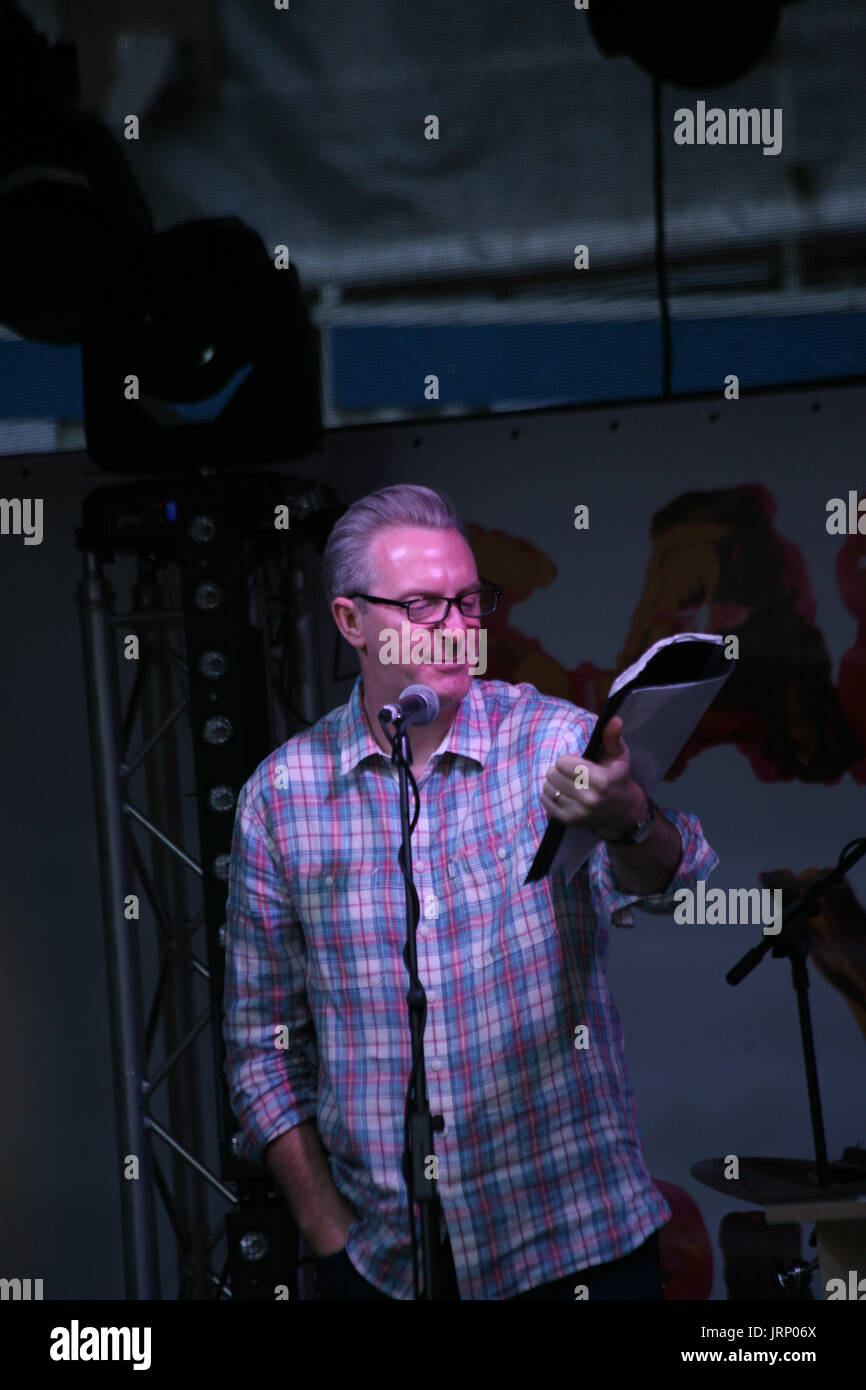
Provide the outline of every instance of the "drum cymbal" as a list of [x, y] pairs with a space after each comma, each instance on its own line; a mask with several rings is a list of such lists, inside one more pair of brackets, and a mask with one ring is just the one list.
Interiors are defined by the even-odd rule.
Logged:
[[831, 1200], [850, 1199], [866, 1193], [866, 1169], [844, 1162], [828, 1162], [829, 1186], [818, 1186], [816, 1161], [752, 1156], [739, 1158], [739, 1178], [725, 1178], [725, 1171], [731, 1161], [723, 1158], [703, 1160], [691, 1166], [690, 1171], [698, 1181], [714, 1190], [757, 1205], [780, 1204], [801, 1200]]

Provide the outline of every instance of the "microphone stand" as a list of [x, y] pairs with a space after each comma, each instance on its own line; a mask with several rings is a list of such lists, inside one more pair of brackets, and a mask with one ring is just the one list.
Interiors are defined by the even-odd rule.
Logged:
[[866, 837], [849, 842], [842, 850], [835, 868], [819, 879], [783, 912], [781, 931], [768, 940], [765, 936], [760, 945], [749, 950], [725, 976], [729, 984], [737, 985], [757, 966], [770, 949], [775, 957], [789, 956], [791, 962], [792, 982], [797, 998], [815, 1154], [818, 1186], [826, 1190], [833, 1181], [835, 1165], [828, 1163], [808, 993], [809, 983], [806, 961], [809, 951], [809, 929], [808, 918], [817, 915], [821, 898], [828, 887], [844, 878], [849, 869], [866, 853]]
[[[404, 716], [393, 720], [394, 736], [385, 730], [392, 745], [392, 764], [398, 768], [400, 796], [401, 844], [398, 859], [405, 882], [407, 936], [403, 956], [409, 975], [408, 1006], [412, 1062], [404, 1112], [404, 1144], [402, 1170], [408, 1193], [410, 1239], [412, 1251], [414, 1299], [441, 1299], [442, 1280], [440, 1226], [440, 1202], [435, 1177], [427, 1175], [428, 1166], [437, 1172], [432, 1133], [444, 1130], [444, 1117], [431, 1114], [427, 1092], [423, 1042], [427, 1008], [425, 993], [417, 972], [416, 930], [420, 912], [418, 896], [412, 876], [411, 838], [420, 810], [420, 797], [411, 770], [411, 752]], [[419, 1290], [419, 1272], [414, 1205], [416, 1201], [421, 1209], [421, 1252], [424, 1275], [424, 1294]], [[410, 825], [407, 787], [411, 777], [416, 801], [415, 815]]]

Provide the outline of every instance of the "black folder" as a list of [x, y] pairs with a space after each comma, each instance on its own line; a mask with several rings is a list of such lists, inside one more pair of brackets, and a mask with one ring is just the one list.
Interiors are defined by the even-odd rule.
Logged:
[[[603, 749], [603, 730], [610, 719], [620, 713], [624, 720], [622, 735], [630, 750], [635, 778], [651, 796], [656, 785], [646, 786], [647, 781], [656, 782], [663, 777], [734, 667], [734, 659], [725, 656], [725, 638], [717, 634], [686, 633], [659, 640], [616, 678], [582, 757], [596, 762]], [[524, 883], [537, 882], [550, 872], [568, 829], [588, 837], [589, 831], [550, 819]], [[640, 691], [654, 691], [652, 703], [635, 695]], [[670, 727], [674, 717], [679, 722], [675, 730]], [[670, 700], [664, 699], [664, 691], [670, 691]], [[646, 775], [637, 775], [642, 764]], [[658, 764], [658, 753], [665, 765]]]

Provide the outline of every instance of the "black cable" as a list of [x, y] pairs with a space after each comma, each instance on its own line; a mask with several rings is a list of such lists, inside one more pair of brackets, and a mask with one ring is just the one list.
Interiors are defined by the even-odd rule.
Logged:
[[[427, 1009], [426, 995], [419, 977], [411, 975], [408, 939], [401, 954], [408, 972], [410, 990], [417, 989], [421, 996], [420, 1011], [420, 1025], [417, 1046], [413, 1045], [409, 1075], [404, 1102], [404, 1157], [407, 1161], [404, 1172], [407, 1189], [407, 1201], [414, 1291], [417, 1299], [419, 1291], [418, 1239], [414, 1209], [415, 1202], [412, 1175], [411, 1122], [410, 1110], [415, 1098], [423, 1047], [423, 1040], [426, 1029]], [[415, 927], [420, 917], [420, 905], [415, 884], [408, 870], [401, 843], [397, 858], [401, 873], [410, 890]], [[414, 810], [409, 827], [410, 840], [416, 826], [420, 812], [420, 793], [408, 761], [405, 766], [414, 801]]]
[[668, 300], [663, 189], [662, 110], [663, 82], [656, 75], [653, 79], [653, 127], [654, 161], [653, 177], [655, 228], [655, 258], [662, 340], [662, 398], [667, 400], [671, 399], [671, 329]]

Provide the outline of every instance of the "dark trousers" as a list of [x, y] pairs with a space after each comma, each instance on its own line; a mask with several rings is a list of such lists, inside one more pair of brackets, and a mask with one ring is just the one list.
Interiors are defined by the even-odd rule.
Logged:
[[[575, 1302], [575, 1286], [584, 1285], [588, 1292], [588, 1300], [664, 1300], [658, 1231], [654, 1232], [641, 1246], [629, 1254], [611, 1262], [582, 1270], [516, 1295], [511, 1301], [543, 1300]], [[317, 1299], [325, 1301], [360, 1300], [392, 1300], [362, 1277], [343, 1251], [313, 1261], [313, 1276]], [[443, 1300], [460, 1300], [449, 1237], [443, 1243]]]

